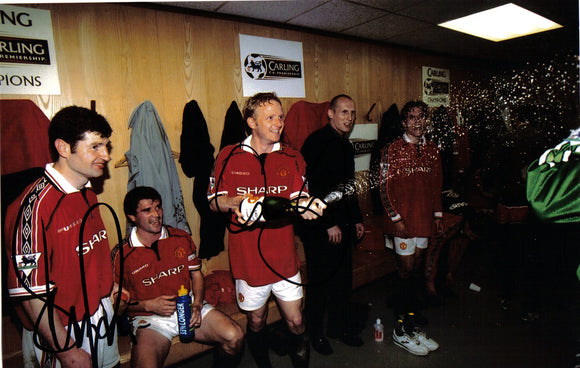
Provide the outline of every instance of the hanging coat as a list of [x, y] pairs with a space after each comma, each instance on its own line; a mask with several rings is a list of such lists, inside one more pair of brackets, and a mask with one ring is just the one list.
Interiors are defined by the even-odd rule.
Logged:
[[130, 140], [130, 149], [125, 154], [129, 168], [128, 191], [138, 186], [149, 186], [155, 188], [161, 195], [164, 214], [163, 220], [165, 224], [191, 233], [186, 217], [183, 198], [177, 171], [168, 138], [164, 129], [160, 118], [151, 101], [145, 101], [134, 110], [129, 121], [129, 126], [132, 130]]
[[315, 103], [304, 101], [298, 101], [291, 106], [285, 118], [285, 126], [282, 138], [282, 142], [299, 151], [307, 137], [313, 132], [325, 126], [328, 122], [328, 113], [330, 102]]
[[194, 177], [193, 202], [200, 216], [200, 242], [198, 254], [198, 258], [211, 258], [224, 250], [224, 241], [226, 221], [223, 215], [210, 210], [207, 195], [207, 189], [209, 185], [209, 178], [214, 162], [214, 148], [211, 143], [205, 119], [196, 101], [192, 100], [184, 107], [182, 125], [180, 162], [184, 172], [189, 178]]
[[0, 145], [1, 149], [1, 174], [2, 222], [4, 222], [4, 215], [9, 204], [18, 197], [27, 186], [43, 175], [45, 165], [52, 161], [49, 146], [48, 128], [50, 121], [32, 100], [0, 100], [0, 113], [1, 141]]
[[243, 119], [242, 113], [240, 111], [235, 101], [232, 102], [226, 113], [222, 135], [220, 145], [220, 150], [229, 145], [241, 142], [250, 134], [250, 129], [247, 124]]
[[380, 189], [377, 184], [380, 173], [379, 169], [381, 157], [381, 153], [384, 147], [402, 135], [404, 131], [401, 122], [401, 118], [396, 104], [392, 104], [388, 110], [384, 113], [382, 117], [377, 140], [373, 146], [371, 153], [370, 166], [370, 172], [372, 180], [371, 195], [373, 207], [373, 214], [378, 215], [382, 215], [384, 212], [380, 195]]
[[45, 165], [51, 161], [48, 132], [50, 121], [32, 100], [0, 100], [1, 152], [1, 174], [4, 175], [15, 173], [37, 167], [44, 169]]

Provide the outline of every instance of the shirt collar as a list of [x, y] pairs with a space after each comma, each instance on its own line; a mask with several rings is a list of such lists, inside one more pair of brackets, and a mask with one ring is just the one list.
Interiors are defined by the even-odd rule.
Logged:
[[[75, 193], [81, 191], [73, 186], [59, 171], [54, 168], [54, 163], [49, 163], [45, 165], [45, 170], [48, 175], [53, 181], [60, 189], [62, 191], [67, 194]], [[87, 188], [91, 188], [91, 184], [88, 180], [84, 187]]]
[[[255, 153], [255, 152], [251, 147], [251, 141], [252, 135], [249, 135], [242, 143], [242, 149], [247, 152], [256, 154]], [[273, 145], [273, 148], [271, 152], [278, 151], [281, 149], [281, 145], [280, 142], [278, 142]]]
[[[404, 138], [405, 142], [414, 144], [410, 138], [408, 137], [407, 133], [404, 133], [403, 136], [403, 140]], [[423, 136], [421, 136], [418, 143], [422, 145], [426, 144], [426, 138]]]
[[[145, 245], [138, 239], [137, 232], [136, 234], [137, 229], [136, 227], [132, 227], [130, 235], [130, 245], [133, 247], [145, 247]], [[168, 237], [168, 233], [165, 227], [166, 226], [163, 226], [161, 231], [161, 235], [159, 239], [159, 240], [164, 239]]]

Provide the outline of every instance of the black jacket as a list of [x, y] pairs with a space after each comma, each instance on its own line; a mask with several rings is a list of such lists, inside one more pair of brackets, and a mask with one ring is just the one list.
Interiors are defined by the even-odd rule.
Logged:
[[[349, 181], [354, 179], [354, 149], [349, 140], [338, 134], [331, 125], [327, 125], [310, 134], [305, 141], [301, 151], [307, 165], [306, 171], [310, 195], [322, 199], [329, 193]], [[353, 226], [357, 223], [362, 223], [362, 217], [358, 202], [358, 196], [355, 194], [343, 197], [340, 201], [331, 204], [326, 210], [320, 221], [325, 228], [329, 228], [335, 225], [339, 225], [343, 231], [346, 225]]]

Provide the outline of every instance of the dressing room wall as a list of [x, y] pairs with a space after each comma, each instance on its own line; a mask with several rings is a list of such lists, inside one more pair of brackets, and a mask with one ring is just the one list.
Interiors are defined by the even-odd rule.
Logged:
[[[174, 151], [179, 151], [183, 109], [187, 101], [196, 100], [204, 114], [213, 146], [219, 148], [225, 114], [232, 101], [236, 101], [241, 110], [244, 101], [241, 78], [238, 35], [243, 34], [301, 42], [303, 48], [306, 101], [325, 102], [338, 93], [350, 94], [357, 103], [358, 123], [364, 123], [363, 117], [372, 105], [377, 103], [370, 116], [373, 123], [379, 123], [383, 113], [395, 102], [400, 109], [408, 99], [421, 99], [421, 66], [431, 66], [451, 69], [451, 84], [470, 75], [474, 67], [465, 62], [357, 40], [347, 40], [324, 35], [178, 12], [120, 4], [67, 4], [26, 5], [51, 11], [61, 90], [61, 95], [3, 95], [2, 98], [32, 99], [50, 119], [61, 108], [69, 105], [90, 106], [91, 99], [95, 101], [96, 110], [107, 118], [113, 128], [111, 161], [99, 200], [112, 206], [121, 220], [121, 229], [126, 225], [121, 204], [127, 189], [128, 167], [114, 167], [130, 146], [129, 118], [133, 110], [145, 100], [150, 100], [158, 111]], [[187, 216], [194, 240], [199, 243], [199, 217], [191, 199], [193, 182], [185, 176], [177, 162]], [[226, 251], [213, 258], [208, 262], [211, 268], [227, 268]], [[114, 223], [111, 217], [104, 214], [109, 234], [114, 234]], [[285, 111], [298, 99], [282, 98]], [[116, 244], [116, 238], [111, 235], [111, 244]]]

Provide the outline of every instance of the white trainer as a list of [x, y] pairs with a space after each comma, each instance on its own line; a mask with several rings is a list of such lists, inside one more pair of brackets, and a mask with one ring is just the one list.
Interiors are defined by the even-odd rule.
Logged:
[[397, 345], [403, 348], [409, 352], [415, 355], [420, 355], [422, 356], [427, 355], [430, 351], [428, 347], [421, 343], [415, 335], [411, 335], [403, 331], [402, 330], [402, 335], [398, 335], [396, 329], [394, 329], [392, 334], [393, 342]]
[[413, 330], [414, 335], [417, 339], [420, 342], [425, 346], [431, 351], [435, 351], [439, 348], [439, 344], [434, 340], [427, 335], [425, 331], [416, 326]]

